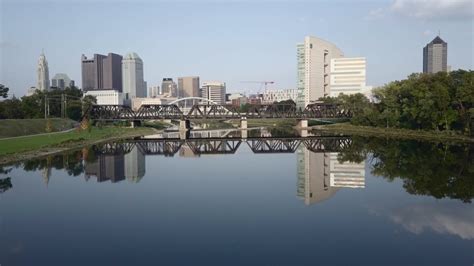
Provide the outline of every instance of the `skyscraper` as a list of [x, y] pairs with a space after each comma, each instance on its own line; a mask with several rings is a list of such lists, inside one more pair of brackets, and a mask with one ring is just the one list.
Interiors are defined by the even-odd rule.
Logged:
[[203, 82], [203, 84], [201, 90], [201, 94], [203, 98], [210, 100], [218, 104], [225, 104], [226, 86], [227, 85], [223, 82], [216, 81], [213, 81], [209, 82]]
[[102, 90], [106, 89], [115, 90], [122, 92], [122, 56], [117, 54], [110, 53], [106, 56], [98, 54], [94, 54], [93, 59], [88, 59], [84, 54], [81, 59], [82, 65], [82, 87], [84, 91], [93, 90]]
[[124, 96], [126, 100], [131, 99], [137, 97], [146, 97], [146, 87], [144, 79], [143, 68], [143, 62], [141, 58], [135, 53], [128, 53], [122, 60], [122, 70], [123, 90]]
[[48, 91], [50, 88], [49, 78], [49, 74], [48, 63], [44, 54], [44, 52], [42, 52], [39, 59], [37, 69], [37, 89], [43, 91]]
[[304, 108], [308, 104], [315, 101], [324, 96], [329, 96], [330, 90], [330, 59], [343, 57], [342, 51], [333, 44], [324, 40], [314, 37], [306, 36], [304, 41], [305, 42], [297, 45], [297, 87], [299, 91], [297, 102], [298, 107]]
[[200, 97], [199, 77], [195, 76], [190, 76], [192, 77], [179, 77], [178, 80], [178, 93], [177, 97], [179, 98], [192, 97]]
[[174, 82], [172, 78], [163, 78], [161, 86], [161, 90], [163, 95], [170, 97], [176, 97], [177, 95], [177, 86], [175, 82]]
[[423, 73], [436, 73], [442, 71], [446, 72], [448, 70], [447, 65], [447, 43], [438, 36], [429, 43], [424, 47], [423, 52]]

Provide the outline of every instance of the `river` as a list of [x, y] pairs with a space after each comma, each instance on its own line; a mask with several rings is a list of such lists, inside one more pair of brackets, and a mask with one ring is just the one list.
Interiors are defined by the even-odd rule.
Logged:
[[472, 265], [474, 261], [474, 148], [472, 144], [453, 145], [416, 141], [339, 136], [308, 135], [304, 137], [273, 130], [260, 130], [243, 137], [230, 132], [217, 137], [211, 134], [192, 135], [186, 140], [170, 135], [132, 141], [103, 144], [62, 154], [0, 167], [0, 265], [7, 265], [354, 265]]

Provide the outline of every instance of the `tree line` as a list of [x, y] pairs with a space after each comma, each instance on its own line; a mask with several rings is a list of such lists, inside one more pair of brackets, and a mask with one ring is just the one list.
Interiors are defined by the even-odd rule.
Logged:
[[[30, 118], [28, 119], [40, 118], [51, 117], [60, 117], [69, 118], [78, 121], [80, 120], [84, 112], [88, 107], [96, 102], [95, 96], [87, 96], [83, 97], [83, 91], [76, 87], [72, 86], [73, 87], [68, 87], [63, 90], [55, 89], [48, 91], [43, 91], [37, 90], [31, 95], [18, 98], [14, 96], [11, 98], [0, 101], [0, 119], [21, 119]], [[0, 97], [4, 98], [8, 97], [9, 88], [0, 84]]]
[[363, 94], [347, 95], [340, 95], [336, 97], [329, 97], [320, 99], [326, 102], [338, 103], [353, 111], [352, 124], [359, 125], [392, 128], [400, 128], [443, 131], [454, 131], [469, 135], [474, 135], [474, 71], [457, 70], [448, 73], [444, 72], [433, 74], [412, 74], [406, 80], [395, 81], [374, 90], [373, 95], [375, 101], [371, 102]]

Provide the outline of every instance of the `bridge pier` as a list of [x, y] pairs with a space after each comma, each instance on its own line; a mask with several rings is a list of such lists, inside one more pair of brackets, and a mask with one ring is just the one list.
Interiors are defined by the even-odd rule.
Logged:
[[239, 128], [243, 129], [247, 129], [248, 127], [247, 118], [245, 117], [241, 117], [241, 127]]
[[182, 120], [180, 120], [179, 129], [180, 133], [182, 131], [189, 131], [191, 128], [190, 124], [190, 120], [186, 119]]
[[190, 134], [190, 131], [189, 130], [183, 131], [180, 130], [179, 133], [179, 137], [181, 140], [185, 140], [189, 138]]
[[306, 129], [298, 129], [297, 131], [301, 138], [302, 137], [308, 137], [308, 130]]
[[131, 128], [135, 128], [140, 126], [141, 125], [141, 121], [139, 120], [133, 120], [135, 121], [131, 121]]
[[299, 120], [297, 125], [296, 128], [299, 129], [307, 129], [308, 127], [308, 120], [304, 119], [303, 120]]

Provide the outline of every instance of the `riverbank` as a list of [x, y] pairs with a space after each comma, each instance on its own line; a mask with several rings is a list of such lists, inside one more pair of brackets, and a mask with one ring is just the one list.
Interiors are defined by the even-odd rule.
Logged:
[[[31, 135], [46, 133], [47, 123], [48, 120], [44, 119], [0, 119], [0, 138], [16, 137], [20, 136]], [[50, 125], [50, 132], [55, 132], [64, 131], [73, 128], [77, 122], [69, 119], [53, 118], [49, 119]]]
[[448, 141], [457, 142], [470, 142], [474, 143], [474, 138], [457, 134], [450, 134], [446, 132], [427, 131], [419, 130], [388, 128], [382, 128], [363, 126], [357, 126], [346, 123], [342, 123], [338, 124], [322, 125], [312, 127], [313, 129], [333, 133], [344, 134], [368, 137], [368, 136], [398, 139], [413, 139], [429, 141], [440, 141], [444, 142]]
[[69, 132], [50, 134], [46, 134], [34, 136], [28, 136], [12, 139], [0, 139], [0, 164], [4, 164], [11, 163], [36, 157], [48, 155], [63, 152], [67, 150], [80, 148], [84, 146], [91, 145], [103, 142], [137, 137], [152, 134], [156, 132], [153, 128], [139, 128], [107, 127], [101, 128], [93, 128], [90, 132], [86, 131], [78, 131], [76, 130]]

